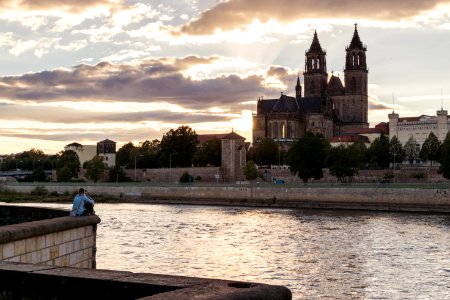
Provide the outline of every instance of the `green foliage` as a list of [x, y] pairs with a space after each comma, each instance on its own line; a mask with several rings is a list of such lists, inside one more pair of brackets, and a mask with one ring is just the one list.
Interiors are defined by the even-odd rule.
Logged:
[[104, 173], [106, 169], [106, 165], [105, 165], [103, 157], [96, 155], [90, 160], [86, 162], [85, 162], [84, 166], [86, 170], [86, 177], [96, 182], [101, 178]]
[[411, 177], [417, 179], [423, 179], [427, 177], [427, 174], [424, 172], [415, 172], [411, 174]]
[[441, 144], [436, 135], [432, 132], [431, 131], [429, 135], [427, 138], [424, 142], [420, 151], [419, 156], [422, 161], [430, 161], [432, 166], [433, 165], [433, 161], [439, 160]]
[[197, 139], [197, 133], [188, 126], [181, 126], [175, 130], [172, 129], [164, 135], [161, 141], [160, 146], [161, 150], [160, 155], [160, 159], [165, 167], [190, 167], [192, 164], [192, 160], [193, 156], [197, 149], [198, 140]]
[[247, 162], [244, 169], [244, 175], [247, 180], [253, 180], [257, 178], [258, 176], [258, 171], [256, 166], [254, 162], [250, 160], [250, 161]]
[[48, 195], [48, 191], [44, 186], [40, 185], [36, 186], [30, 193], [31, 195], [40, 196], [44, 196]]
[[336, 147], [332, 147], [329, 152], [327, 162], [330, 172], [333, 176], [337, 177], [340, 182], [353, 182], [353, 176], [357, 174], [358, 170], [362, 163], [361, 161], [362, 157], [359, 154], [357, 147], [348, 147], [342, 146]]
[[122, 168], [118, 165], [115, 166], [110, 168], [109, 167], [108, 176], [108, 181], [111, 182], [129, 182], [133, 180], [127, 176], [126, 176]]
[[189, 183], [193, 182], [193, 178], [188, 172], [184, 172], [181, 176], [179, 180], [180, 183]]
[[406, 157], [406, 153], [401, 144], [396, 136], [393, 136], [389, 144], [389, 148], [390, 162], [395, 163], [395, 164], [402, 163], [403, 161]]
[[33, 172], [31, 176], [31, 180], [35, 182], [41, 182], [46, 181], [46, 175], [43, 169], [39, 165]]
[[201, 181], [202, 179], [202, 177], [200, 176], [196, 176], [195, 179], [195, 181]]
[[155, 139], [151, 141], [147, 140], [141, 143], [137, 149], [137, 154], [136, 152], [137, 158], [136, 164], [138, 168], [158, 168], [159, 164], [160, 140]]
[[300, 139], [292, 146], [287, 155], [287, 161], [290, 167], [291, 172], [297, 175], [306, 183], [309, 179], [313, 178], [316, 180], [323, 177], [323, 173], [322, 169], [325, 167], [325, 163], [330, 146], [328, 141], [320, 134], [316, 134], [309, 132], [307, 132], [304, 137]]
[[268, 166], [273, 164], [277, 164], [278, 160], [279, 150], [279, 146], [273, 139], [269, 138], [263, 138], [257, 146], [255, 154], [255, 163], [259, 165], [263, 165]]
[[129, 142], [121, 147], [116, 153], [116, 161], [117, 165], [123, 166], [131, 168], [134, 167], [134, 156], [131, 155], [132, 152], [136, 152], [135, 148], [136, 148], [132, 142]]
[[380, 137], [375, 139], [372, 143], [367, 152], [367, 157], [368, 155], [367, 161], [371, 167], [380, 168], [385, 168], [389, 167], [390, 158], [389, 145], [390, 147], [389, 139], [386, 135], [382, 134]]
[[77, 153], [71, 150], [67, 150], [59, 153], [59, 158], [57, 162], [56, 167], [58, 181], [66, 182], [71, 180], [72, 178], [76, 178], [78, 174], [80, 167], [80, 162]]
[[212, 166], [216, 166], [216, 167], [221, 165], [221, 157], [222, 153], [221, 144], [221, 140], [217, 139], [213, 139], [204, 143], [198, 148], [193, 157], [193, 162], [194, 166], [201, 167], [205, 167], [209, 165]]
[[404, 147], [405, 153], [411, 165], [412, 165], [417, 155], [416, 146], [416, 140], [415, 140], [412, 135], [405, 144]]
[[438, 172], [442, 174], [444, 178], [450, 179], [450, 132], [448, 132], [445, 139], [442, 144], [441, 149], [441, 154], [440, 159], [439, 161], [441, 165]]

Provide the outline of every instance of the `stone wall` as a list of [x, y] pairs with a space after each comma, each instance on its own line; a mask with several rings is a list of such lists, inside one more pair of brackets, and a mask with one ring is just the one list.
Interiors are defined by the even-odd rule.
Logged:
[[[0, 226], [0, 261], [42, 264], [65, 267], [96, 268], [96, 227], [100, 220], [97, 216], [77, 217], [71, 217], [67, 216], [68, 212], [65, 212], [66, 217], [61, 217], [30, 222], [26, 222], [12, 225]], [[10, 206], [0, 206], [0, 210], [15, 209]], [[28, 208], [29, 211], [36, 211], [41, 210], [38, 208]], [[22, 211], [27, 209], [21, 206]]]

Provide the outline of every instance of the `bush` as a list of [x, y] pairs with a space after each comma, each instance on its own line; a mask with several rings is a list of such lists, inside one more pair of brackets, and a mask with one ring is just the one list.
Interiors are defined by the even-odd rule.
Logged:
[[54, 191], [53, 191], [48, 195], [54, 197], [58, 197], [59, 196], [58, 192]]
[[48, 195], [48, 191], [44, 186], [40, 185], [37, 186], [32, 190], [30, 194], [32, 195], [39, 196], [44, 196]]
[[179, 182], [184, 183], [188, 183], [193, 182], [193, 178], [188, 172], [184, 172], [181, 176], [179, 180]]
[[414, 172], [416, 173], [412, 173], [411, 176], [413, 178], [418, 179], [422, 179], [426, 178], [426, 173], [422, 172]]
[[202, 177], [200, 176], [196, 176], [195, 179], [197, 181], [201, 181], [202, 179]]

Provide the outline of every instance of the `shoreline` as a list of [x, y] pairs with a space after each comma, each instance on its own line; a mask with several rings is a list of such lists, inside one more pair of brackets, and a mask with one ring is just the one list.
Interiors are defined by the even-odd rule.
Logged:
[[[326, 209], [411, 212], [450, 213], [450, 187], [442, 188], [422, 187], [401, 187], [385, 186], [363, 187], [333, 186], [329, 187], [313, 186], [290, 187], [286, 186], [195, 186], [183, 185], [169, 186], [157, 185], [153, 186], [143, 185], [103, 185], [84, 183], [83, 185], [93, 196], [97, 203], [136, 203], [229, 206], [281, 208], [308, 209]], [[52, 201], [51, 197], [34, 196], [29, 194], [38, 184], [24, 184], [6, 185], [5, 188], [19, 194], [27, 194], [24, 201], [4, 201], [8, 202], [41, 202], [68, 203], [72, 202], [72, 197], [70, 192], [77, 189], [79, 185], [55, 184], [44, 185], [50, 194], [62, 195]], [[0, 201], [9, 196], [3, 193]]]

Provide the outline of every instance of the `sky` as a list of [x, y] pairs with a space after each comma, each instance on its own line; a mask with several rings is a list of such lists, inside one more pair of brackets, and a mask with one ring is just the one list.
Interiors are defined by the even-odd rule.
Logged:
[[282, 93], [294, 96], [297, 74], [303, 73], [305, 52], [309, 47], [316, 29], [322, 47], [327, 51], [327, 70], [342, 76], [345, 59], [345, 48], [350, 43], [356, 22], [361, 40], [367, 47], [367, 61], [369, 69], [369, 119], [371, 126], [388, 120], [387, 116], [394, 108], [401, 116], [435, 115], [438, 109], [450, 109], [450, 0], [264, 0], [132, 0], [0, 0], [0, 154], [16, 153], [35, 148], [50, 154], [56, 153], [72, 142], [89, 145], [105, 139], [115, 140], [119, 147], [130, 141], [136, 144], [146, 140], [161, 139], [163, 134], [182, 125], [188, 125], [199, 134], [237, 132], [251, 141], [251, 117], [259, 97], [276, 98]]

